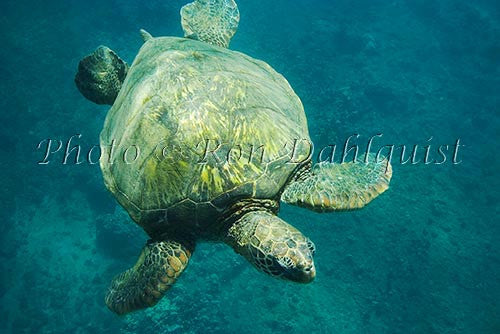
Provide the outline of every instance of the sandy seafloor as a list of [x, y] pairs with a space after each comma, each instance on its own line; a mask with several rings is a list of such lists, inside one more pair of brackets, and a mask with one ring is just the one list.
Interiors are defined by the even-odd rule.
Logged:
[[138, 30], [144, 27], [154, 35], [182, 35], [178, 11], [185, 1], [51, 1], [3, 0], [0, 4], [0, 177], [1, 183], [0, 264], [0, 333], [9, 333], [492, 333], [500, 333], [499, 176], [500, 8], [497, 1], [421, 0], [240, 1], [241, 26], [230, 48], [266, 61], [287, 78], [303, 101], [315, 145], [340, 144], [354, 132], [362, 135], [357, 143], [364, 146], [369, 135], [385, 134], [376, 144], [432, 144], [433, 155], [438, 145], [461, 141], [460, 164], [426, 165], [395, 165], [391, 189], [363, 210], [323, 215], [284, 205], [280, 216], [297, 227], [316, 242], [317, 279], [310, 285], [301, 285], [274, 279], [258, 272], [224, 244], [199, 244], [187, 271], [156, 307], [121, 318], [108, 311], [102, 298], [112, 276], [133, 264], [147, 236], [130, 222], [104, 187], [98, 166], [60, 164], [60, 156], [47, 166], [36, 165], [43, 153], [35, 147], [44, 138], [65, 139], [80, 132], [82, 149], [96, 144], [108, 107], [94, 105], [80, 96], [72, 80], [79, 60], [100, 44], [108, 45], [130, 64], [142, 43]]

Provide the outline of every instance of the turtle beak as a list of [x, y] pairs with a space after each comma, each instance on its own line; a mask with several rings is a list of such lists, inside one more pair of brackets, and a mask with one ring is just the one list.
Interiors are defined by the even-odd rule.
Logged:
[[307, 238], [305, 244], [302, 240], [295, 242], [295, 247], [291, 248], [289, 252], [288, 260], [281, 263], [282, 266], [283, 278], [300, 283], [310, 283], [315, 279], [316, 273], [313, 257], [314, 257], [315, 249], [314, 244]]
[[303, 283], [308, 283], [313, 281], [314, 280], [316, 276], [316, 272], [314, 264], [311, 267], [304, 270], [304, 279]]
[[291, 268], [288, 268], [283, 276], [283, 278], [296, 282], [301, 283], [308, 283], [312, 282], [315, 278], [316, 274], [314, 263], [304, 267], [303, 266], [299, 266]]
[[291, 280], [300, 283], [308, 283], [312, 282], [315, 278], [316, 274], [316, 272], [314, 264], [312, 264], [312, 265], [305, 268], [296, 268], [295, 272], [291, 275], [289, 277]]

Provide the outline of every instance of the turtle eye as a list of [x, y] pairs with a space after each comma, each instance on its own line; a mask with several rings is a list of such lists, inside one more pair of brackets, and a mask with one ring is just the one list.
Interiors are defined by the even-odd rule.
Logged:
[[289, 268], [293, 267], [293, 262], [291, 258], [287, 256], [280, 258], [277, 260], [280, 265], [285, 268]]
[[313, 256], [315, 253], [315, 247], [314, 243], [310, 240], [308, 238], [307, 242], [307, 246], [311, 252]]

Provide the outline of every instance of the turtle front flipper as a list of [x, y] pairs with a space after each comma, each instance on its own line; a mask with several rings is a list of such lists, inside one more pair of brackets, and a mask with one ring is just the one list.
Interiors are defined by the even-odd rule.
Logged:
[[97, 104], [103, 104], [112, 105], [114, 102], [119, 92], [127, 74], [128, 66], [118, 55], [106, 46], [100, 46], [91, 54], [82, 59], [79, 64], [77, 73], [75, 77], [75, 82], [77, 87], [84, 97]]
[[370, 158], [368, 163], [362, 162], [355, 162], [337, 164], [325, 162], [318, 163], [313, 166], [312, 170], [304, 175], [299, 175], [298, 179], [287, 186], [281, 197], [283, 202], [308, 208], [312, 210], [322, 212], [358, 209], [363, 207], [383, 192], [388, 189], [392, 173], [392, 168], [389, 162], [385, 159], [381, 161], [377, 162], [373, 155], [369, 155]]
[[191, 256], [194, 246], [173, 241], [149, 241], [147, 245], [143, 248], [142, 252], [136, 264], [131, 268], [115, 277], [112, 282], [105, 298], [105, 301], [109, 309], [118, 314], [125, 314], [140, 309], [146, 308], [154, 305], [162, 298], [164, 294], [175, 282], [186, 267]]
[[185, 37], [195, 39], [215, 45], [227, 48], [238, 27], [240, 17], [238, 8], [234, 0], [195, 0], [195, 1], [182, 7], [181, 12], [181, 19], [182, 27], [185, 33]]

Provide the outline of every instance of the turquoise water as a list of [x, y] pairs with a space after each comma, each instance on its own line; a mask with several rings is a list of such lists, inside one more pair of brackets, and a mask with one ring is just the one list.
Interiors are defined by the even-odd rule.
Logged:
[[36, 145], [45, 138], [65, 140], [78, 133], [83, 136], [74, 139], [85, 155], [98, 139], [108, 107], [94, 105], [80, 96], [73, 82], [78, 61], [101, 44], [109, 46], [130, 64], [142, 43], [138, 30], [144, 27], [154, 35], [182, 36], [178, 11], [185, 1], [50, 1], [42, 5], [32, 0], [4, 1], [0, 3], [0, 55], [1, 193], [0, 254], [0, 333], [475, 333], [500, 333], [499, 175], [500, 7], [496, 1], [424, 0], [239, 1], [242, 23], [230, 47], [267, 62], [286, 77], [304, 103], [313, 142], [319, 147], [336, 143], [340, 148], [351, 134], [361, 135], [356, 141], [362, 151], [371, 135], [384, 134], [373, 145], [418, 146], [417, 157], [423, 160], [427, 144], [432, 159], [439, 159], [438, 146], [461, 144], [454, 165], [450, 150], [445, 164], [400, 164], [395, 161], [391, 189], [361, 211], [319, 214], [284, 204], [280, 216], [309, 236], [316, 244], [317, 279], [311, 284], [301, 285], [275, 279], [258, 272], [224, 244], [200, 244], [183, 276], [156, 307], [124, 317], [115, 316], [104, 305], [104, 294], [112, 277], [134, 263], [147, 235], [134, 226], [104, 187], [98, 166], [86, 163], [62, 165], [60, 155], [48, 165], [38, 165], [44, 154]]

